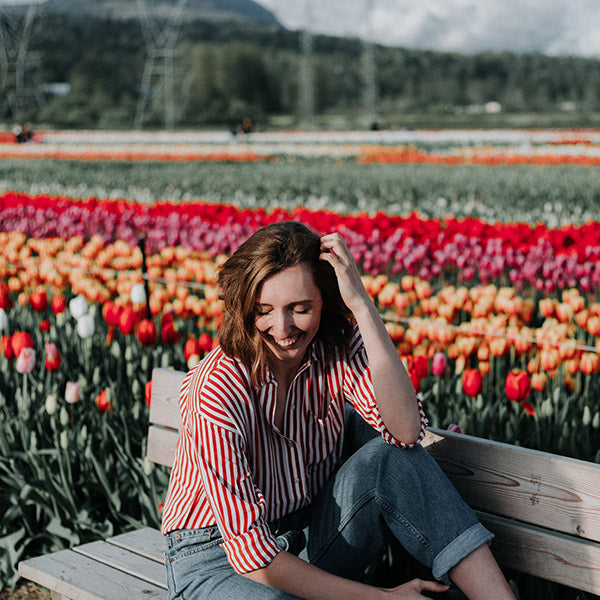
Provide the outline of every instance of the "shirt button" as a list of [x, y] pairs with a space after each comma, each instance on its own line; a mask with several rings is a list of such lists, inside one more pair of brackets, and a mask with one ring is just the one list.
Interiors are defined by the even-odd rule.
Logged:
[[294, 480], [297, 485], [300, 481], [300, 480], [299, 478], [295, 478], [295, 480]]

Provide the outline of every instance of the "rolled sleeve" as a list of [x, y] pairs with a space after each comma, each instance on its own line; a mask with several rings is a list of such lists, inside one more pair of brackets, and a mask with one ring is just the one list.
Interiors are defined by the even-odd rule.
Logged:
[[251, 528], [245, 532], [230, 539], [222, 544], [230, 563], [236, 572], [241, 574], [262, 568], [268, 565], [281, 550], [276, 541], [267, 524], [262, 524]]

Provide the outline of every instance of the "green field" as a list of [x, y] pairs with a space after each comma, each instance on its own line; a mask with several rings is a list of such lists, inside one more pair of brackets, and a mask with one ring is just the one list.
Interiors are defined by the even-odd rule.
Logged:
[[280, 158], [273, 162], [252, 163], [182, 162], [133, 162], [111, 161], [100, 162], [37, 160], [0, 160], [0, 190], [79, 197], [108, 197], [142, 201], [164, 200], [177, 201], [201, 200], [247, 207], [283, 207], [304, 206], [314, 209], [328, 209], [343, 213], [383, 210], [392, 214], [406, 214], [415, 209], [425, 217], [438, 217], [447, 215], [479, 217], [491, 221], [509, 221], [544, 222], [553, 227], [569, 223], [581, 223], [597, 218], [597, 208], [600, 204], [600, 168], [574, 166], [545, 167], [524, 165], [503, 167], [466, 165], [454, 166], [409, 164], [394, 165], [358, 164], [351, 160]]

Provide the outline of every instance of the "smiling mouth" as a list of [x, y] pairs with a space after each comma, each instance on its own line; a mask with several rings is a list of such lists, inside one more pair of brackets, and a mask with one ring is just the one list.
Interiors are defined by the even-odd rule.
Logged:
[[297, 343], [303, 334], [299, 333], [294, 336], [287, 338], [284, 340], [279, 340], [270, 335], [270, 337], [274, 344], [280, 349], [285, 350], [293, 348]]

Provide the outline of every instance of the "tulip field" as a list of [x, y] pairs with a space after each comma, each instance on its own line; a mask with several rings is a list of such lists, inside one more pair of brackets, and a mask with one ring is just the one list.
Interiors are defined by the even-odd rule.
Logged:
[[[363, 280], [423, 400], [431, 425], [600, 463], [600, 225], [596, 212], [600, 182], [600, 130], [505, 131], [298, 132], [254, 134], [238, 140], [222, 133], [50, 132], [38, 134], [36, 142], [16, 145], [0, 135], [0, 419], [0, 584], [15, 584], [15, 565], [20, 559], [146, 524], [158, 526], [169, 473], [143, 460], [152, 368], [189, 369], [218, 342], [222, 308], [215, 283], [219, 265], [258, 227], [281, 220], [298, 219], [322, 233], [340, 231], [363, 272]], [[520, 598], [592, 598], [582, 593], [516, 576], [512, 582]]]

